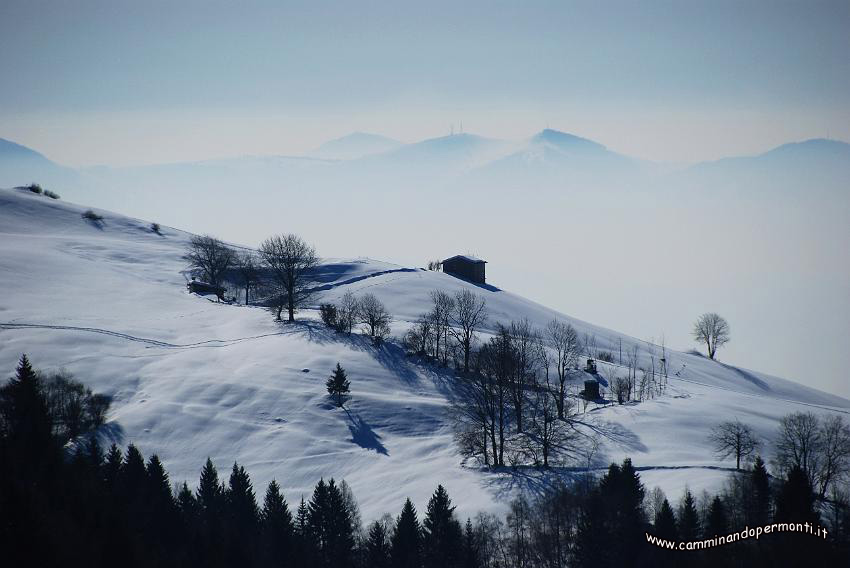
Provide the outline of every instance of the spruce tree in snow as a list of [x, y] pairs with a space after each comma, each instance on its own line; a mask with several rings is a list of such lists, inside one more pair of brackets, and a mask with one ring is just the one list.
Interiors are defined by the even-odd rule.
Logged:
[[480, 564], [479, 551], [478, 543], [474, 529], [471, 521], [468, 517], [465, 527], [463, 541], [463, 551], [462, 568], [479, 568]]
[[250, 530], [254, 529], [258, 521], [259, 515], [256, 498], [250, 478], [244, 467], [234, 463], [229, 480], [229, 485], [226, 501], [230, 516], [234, 525]]
[[372, 568], [389, 568], [390, 564], [390, 545], [386, 528], [382, 523], [376, 521], [370, 525], [369, 533], [366, 544], [366, 565]]
[[14, 456], [15, 467], [20, 469], [20, 474], [28, 476], [37, 471], [46, 458], [53, 443], [52, 434], [52, 422], [40, 378], [31, 365], [26, 355], [22, 355], [15, 375], [0, 391], [0, 433], [4, 433], [10, 457]]
[[667, 499], [664, 499], [661, 507], [656, 514], [654, 522], [655, 536], [671, 541], [678, 540], [678, 532], [674, 512]]
[[[777, 491], [774, 523], [809, 523], [815, 527], [819, 525], [820, 518], [815, 505], [815, 494], [811, 483], [805, 471], [799, 466], [794, 465], [788, 472], [785, 480]], [[776, 545], [777, 557], [781, 559], [783, 566], [809, 566], [813, 565], [810, 535], [801, 532], [794, 534], [784, 533], [782, 539]]]
[[815, 498], [812, 486], [802, 468], [795, 466], [788, 473], [786, 479], [780, 488], [776, 497], [776, 506], [775, 521], [790, 523], [817, 522], [818, 514], [815, 509]]
[[309, 509], [307, 504], [302, 496], [296, 515], [294, 527], [295, 531], [293, 537], [293, 552], [294, 566], [311, 566], [315, 555], [315, 548], [313, 544], [309, 523]]
[[118, 478], [123, 458], [121, 449], [113, 442], [106, 456], [104, 466], [104, 478], [108, 488], [112, 491], [116, 490]]
[[352, 555], [355, 543], [351, 511], [340, 485], [337, 485], [332, 478], [328, 484], [328, 503], [329, 507], [328, 530], [328, 552], [329, 566], [336, 568], [344, 568], [352, 565]]
[[[661, 506], [655, 514], [654, 525], [654, 533], [656, 537], [672, 542], [678, 540], [678, 533], [674, 511], [665, 497]], [[675, 566], [678, 559], [674, 557], [670, 551], [659, 548], [650, 551], [653, 566], [657, 566], [663, 568]]]
[[421, 568], [422, 564], [421, 557], [421, 529], [415, 508], [411, 501], [407, 499], [400, 515], [397, 520], [391, 543], [391, 567], [396, 568]]
[[724, 535], [729, 532], [729, 525], [725, 505], [719, 496], [715, 496], [711, 503], [707, 517], [704, 535], [706, 539]]
[[680, 509], [679, 517], [680, 537], [683, 541], [694, 541], [700, 538], [701, 532], [701, 526], [693, 495], [690, 490], [686, 490]]
[[200, 481], [197, 492], [197, 501], [203, 515], [208, 521], [219, 516], [222, 512], [223, 498], [223, 488], [219, 481], [217, 471], [209, 456], [201, 472]]
[[262, 558], [265, 565], [280, 566], [286, 564], [291, 550], [291, 543], [294, 530], [293, 519], [277, 482], [273, 479], [268, 485], [261, 514], [262, 532]]
[[258, 531], [259, 513], [254, 491], [248, 474], [243, 467], [234, 463], [229, 480], [229, 485], [225, 501], [226, 512], [224, 520], [229, 544], [227, 557], [229, 565], [251, 565]]
[[134, 444], [129, 444], [127, 450], [119, 475], [121, 490], [124, 497], [130, 499], [141, 497], [147, 481], [147, 474], [143, 457], [141, 453]]
[[428, 503], [426, 516], [423, 522], [423, 563], [426, 568], [449, 568], [458, 566], [461, 557], [462, 539], [462, 530], [460, 524], [454, 516], [454, 510], [447, 492], [442, 485], [438, 486]]
[[354, 542], [350, 516], [345, 505], [344, 498], [335, 482], [332, 478], [328, 483], [321, 479], [315, 489], [308, 507], [308, 529], [318, 557], [318, 565], [324, 567], [336, 567], [343, 568], [351, 565], [351, 558]]
[[158, 456], [154, 454], [149, 459], [146, 467], [149, 503], [153, 511], [155, 516], [161, 519], [171, 518], [175, 510], [174, 505], [174, 500], [168, 475]]
[[338, 362], [331, 376], [326, 382], [327, 392], [332, 396], [336, 398], [337, 406], [341, 408], [343, 406], [344, 396], [350, 392], [350, 383], [346, 375], [345, 371]]
[[190, 528], [195, 527], [199, 521], [199, 506], [197, 500], [185, 480], [177, 494], [176, 503], [184, 522], [184, 525]]
[[771, 508], [771, 492], [769, 475], [764, 462], [760, 456], [756, 456], [751, 472], [752, 502], [751, 510], [748, 515], [751, 526], [757, 526], [766, 524], [769, 520]]

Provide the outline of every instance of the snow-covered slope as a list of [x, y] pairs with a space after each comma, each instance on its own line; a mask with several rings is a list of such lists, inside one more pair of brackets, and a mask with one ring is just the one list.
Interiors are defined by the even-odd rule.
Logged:
[[[43, 370], [65, 368], [95, 390], [115, 397], [105, 434], [122, 444], [136, 442], [146, 454], [158, 452], [175, 480], [195, 483], [207, 455], [223, 469], [238, 461], [247, 467], [259, 492], [275, 477], [291, 502], [308, 493], [320, 476], [344, 478], [352, 485], [367, 519], [398, 510], [408, 495], [421, 509], [437, 483], [445, 484], [464, 515], [501, 508], [512, 490], [540, 481], [534, 474], [491, 473], [463, 465], [455, 450], [446, 412], [452, 376], [445, 372], [416, 364], [392, 341], [377, 349], [359, 336], [347, 338], [328, 332], [309, 309], [297, 325], [278, 325], [265, 309], [215, 303], [185, 292], [182, 255], [189, 234], [164, 226], [161, 236], [150, 231], [149, 223], [99, 210], [104, 222], [94, 225], [80, 217], [85, 208], [17, 190], [0, 190], [0, 347], [0, 370], [9, 375], [22, 352]], [[716, 422], [738, 416], [767, 438], [772, 437], [778, 418], [795, 410], [850, 413], [850, 401], [791, 382], [682, 353], [670, 353], [670, 389], [657, 399], [629, 406], [589, 408], [585, 419], [604, 443], [596, 465], [631, 456], [649, 486], [658, 484], [675, 497], [687, 483], [694, 489], [719, 485], [731, 463], [718, 463], [709, 452], [706, 430]], [[364, 259], [326, 261], [321, 270], [321, 300], [334, 300], [346, 291], [375, 293], [394, 313], [393, 333], [398, 336], [428, 307], [430, 290], [454, 291], [468, 287], [487, 298], [491, 332], [496, 322], [524, 318], [541, 327], [554, 318], [572, 322], [581, 334], [594, 334], [601, 349], [626, 349], [638, 340], [567, 317], [494, 286], [478, 287], [444, 274]], [[335, 409], [327, 398], [324, 383], [337, 361], [347, 369], [352, 385], [352, 399], [345, 410]], [[616, 366], [602, 366], [602, 375], [610, 379], [618, 371]]]

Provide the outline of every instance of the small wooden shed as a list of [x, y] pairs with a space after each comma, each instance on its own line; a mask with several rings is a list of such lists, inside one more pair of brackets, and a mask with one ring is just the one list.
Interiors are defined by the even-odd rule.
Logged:
[[220, 300], [224, 300], [225, 288], [215, 285], [193, 279], [187, 283], [187, 288], [190, 293], [195, 293], [201, 295], [215, 295]]
[[471, 255], [456, 255], [442, 261], [443, 272], [451, 274], [466, 279], [473, 282], [485, 284], [485, 267], [486, 261]]
[[584, 398], [590, 400], [598, 400], [600, 397], [599, 385], [598, 381], [594, 379], [584, 381], [584, 391], [581, 393]]

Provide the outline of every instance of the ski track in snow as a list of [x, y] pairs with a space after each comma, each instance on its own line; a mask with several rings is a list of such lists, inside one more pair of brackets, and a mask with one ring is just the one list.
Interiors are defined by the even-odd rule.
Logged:
[[271, 333], [232, 339], [214, 339], [186, 344], [175, 344], [153, 339], [138, 337], [123, 333], [99, 328], [71, 326], [5, 322], [0, 322], [0, 329], [12, 330], [17, 329], [44, 329], [76, 331], [103, 334], [135, 342], [145, 343], [155, 347], [182, 349], [204, 347], [225, 347], [236, 343], [284, 334], [284, 332]]

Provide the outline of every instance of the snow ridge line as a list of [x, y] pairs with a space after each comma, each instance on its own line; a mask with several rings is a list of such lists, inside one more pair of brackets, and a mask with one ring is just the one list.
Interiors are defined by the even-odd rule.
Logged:
[[103, 334], [131, 341], [143, 343], [156, 347], [173, 348], [218, 347], [228, 346], [243, 341], [257, 339], [271, 336], [282, 335], [282, 332], [278, 332], [233, 339], [216, 339], [186, 344], [176, 344], [148, 338], [142, 338], [119, 332], [99, 328], [22, 323], [0, 322], [0, 329], [43, 329], [77, 331]]
[[413, 268], [399, 268], [397, 269], [388, 269], [388, 270], [372, 272], [364, 275], [353, 277], [347, 280], [320, 285], [309, 289], [310, 292], [330, 290], [341, 286], [358, 282], [370, 278], [387, 274], [406, 272], [417, 272], [421, 269]]

